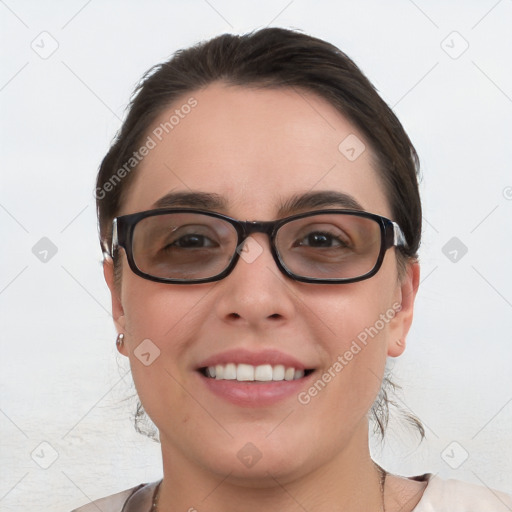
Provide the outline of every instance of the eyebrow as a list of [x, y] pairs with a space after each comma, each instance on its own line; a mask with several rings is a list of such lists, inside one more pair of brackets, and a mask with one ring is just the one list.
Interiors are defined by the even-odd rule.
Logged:
[[316, 192], [310, 192], [303, 194], [294, 195], [282, 204], [278, 212], [279, 217], [284, 216], [292, 215], [299, 212], [329, 207], [335, 207], [353, 210], [363, 210], [362, 205], [352, 196], [345, 193], [334, 191], [320, 191]]
[[183, 207], [190, 208], [195, 208], [209, 210], [226, 210], [227, 206], [227, 201], [220, 195], [214, 193], [196, 192], [170, 192], [158, 200], [153, 204], [153, 208]]
[[[334, 207], [353, 210], [364, 210], [360, 203], [352, 196], [345, 193], [334, 191], [320, 191], [301, 194], [297, 194], [289, 198], [280, 205], [278, 212], [278, 217], [285, 217], [300, 212], [329, 207]], [[228, 211], [228, 202], [223, 196], [214, 193], [198, 192], [192, 191], [190, 192], [171, 192], [159, 199], [153, 204], [153, 208], [165, 208], [174, 207], [195, 208], [214, 211]]]

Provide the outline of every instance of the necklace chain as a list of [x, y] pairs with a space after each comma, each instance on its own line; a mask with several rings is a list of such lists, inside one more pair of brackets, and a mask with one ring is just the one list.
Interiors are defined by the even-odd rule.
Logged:
[[[387, 472], [383, 468], [376, 464], [375, 464], [380, 474], [380, 478], [379, 482], [381, 498], [381, 512], [386, 512], [385, 507], [385, 483]], [[163, 482], [160, 482], [157, 487], [150, 512], [158, 512], [158, 501], [160, 493], [161, 483]]]
[[381, 512], [386, 512], [385, 505], [385, 484], [387, 473], [382, 467], [377, 464], [375, 464], [380, 474], [380, 481], [381, 505]]
[[160, 481], [157, 486], [152, 505], [150, 512], [158, 512], [158, 500], [159, 498], [161, 485], [162, 481]]

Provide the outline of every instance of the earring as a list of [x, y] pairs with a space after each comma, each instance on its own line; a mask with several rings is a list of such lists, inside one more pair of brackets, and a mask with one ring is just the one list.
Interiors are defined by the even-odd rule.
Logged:
[[404, 345], [402, 340], [400, 339], [399, 338], [396, 342], [397, 345], [401, 347]]
[[118, 348], [122, 346], [124, 342], [124, 335], [123, 333], [119, 333], [116, 340], [116, 346], [117, 344]]

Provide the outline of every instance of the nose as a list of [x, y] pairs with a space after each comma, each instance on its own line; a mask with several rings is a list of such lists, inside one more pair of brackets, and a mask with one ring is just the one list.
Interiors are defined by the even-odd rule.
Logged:
[[269, 239], [262, 233], [249, 236], [239, 250], [240, 257], [233, 271], [225, 278], [221, 282], [219, 298], [215, 305], [217, 316], [224, 321], [232, 324], [263, 328], [286, 323], [294, 317], [296, 310], [294, 302], [293, 281], [285, 276], [278, 268], [271, 254]]

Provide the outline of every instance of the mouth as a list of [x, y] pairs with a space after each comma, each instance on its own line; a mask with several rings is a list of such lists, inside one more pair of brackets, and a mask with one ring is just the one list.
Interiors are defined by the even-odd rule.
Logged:
[[273, 383], [283, 381], [297, 381], [309, 376], [315, 369], [299, 369], [292, 366], [287, 366], [280, 364], [273, 365], [271, 364], [263, 364], [255, 366], [250, 364], [234, 363], [228, 363], [203, 367], [198, 369], [201, 374], [208, 379], [243, 382], [245, 383], [250, 382], [262, 384], [267, 383]]
[[292, 355], [273, 349], [264, 349], [257, 352], [244, 349], [233, 349], [212, 356], [200, 362], [195, 369], [202, 385], [215, 396], [236, 406], [247, 407], [265, 407], [274, 405], [288, 399], [292, 400], [296, 399], [301, 390], [310, 384], [317, 369], [301, 361]]

